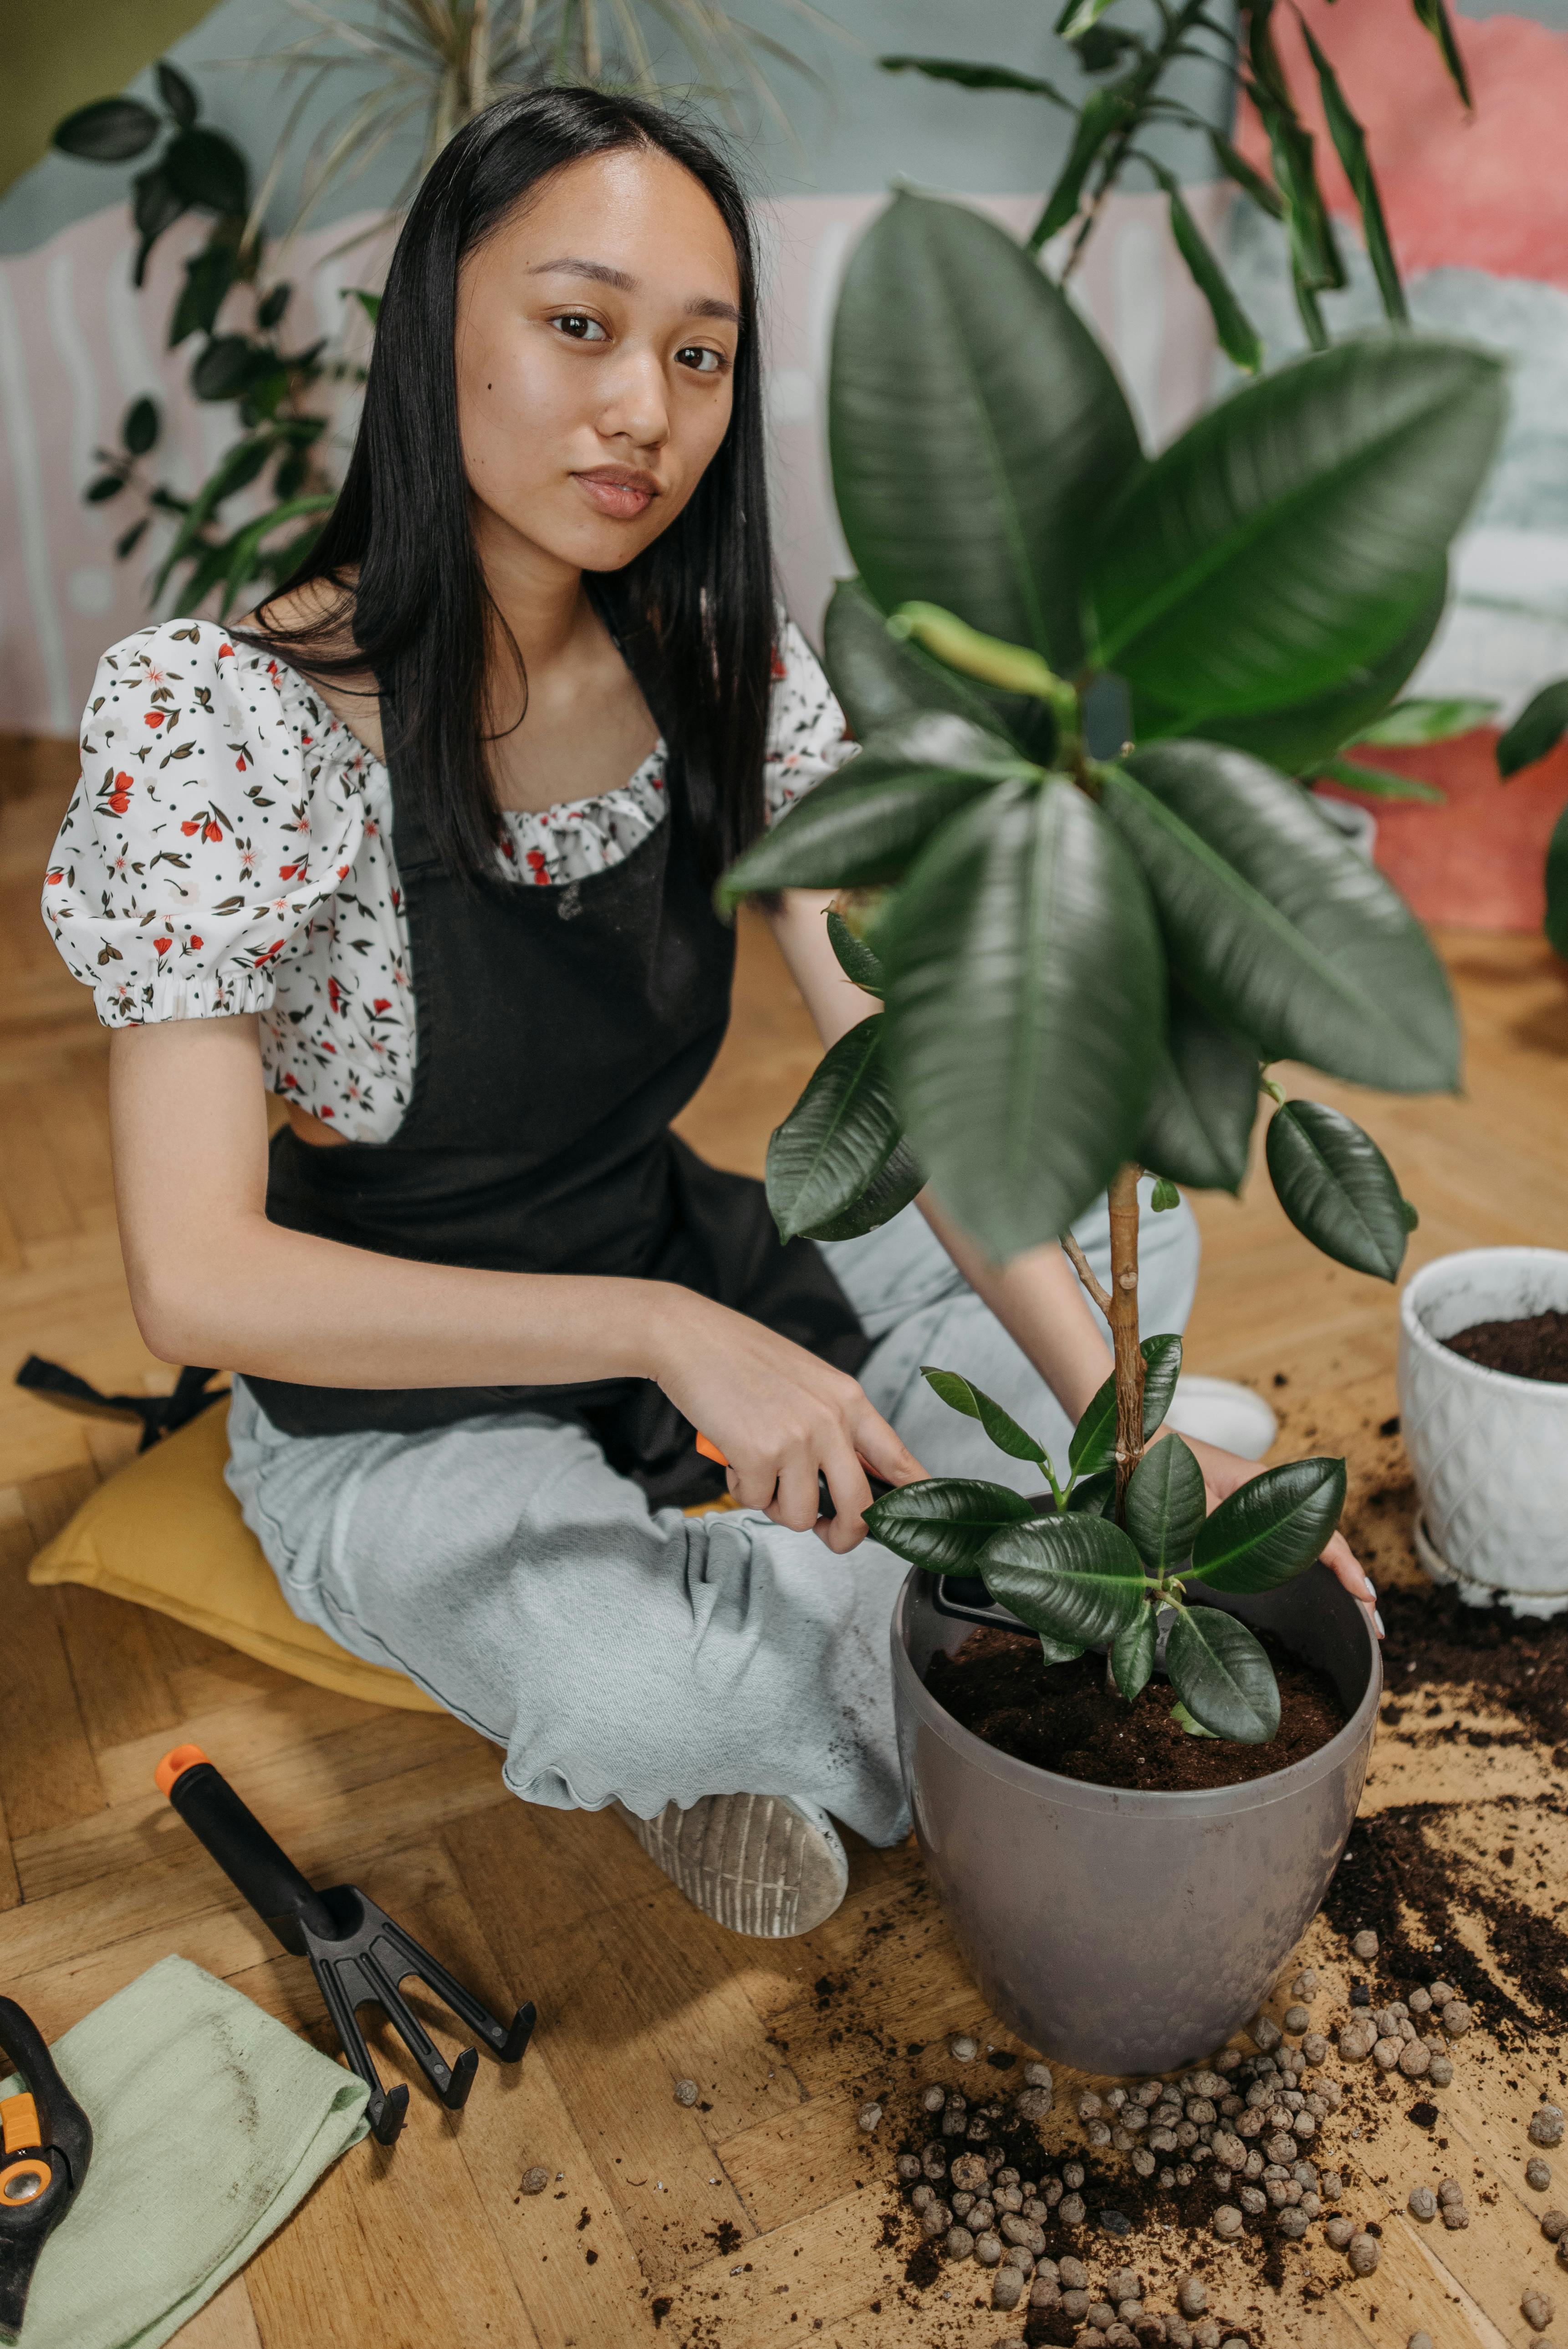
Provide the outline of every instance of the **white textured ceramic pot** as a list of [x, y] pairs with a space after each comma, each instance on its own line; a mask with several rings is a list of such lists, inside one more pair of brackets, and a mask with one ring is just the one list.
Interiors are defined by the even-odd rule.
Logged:
[[1503, 1373], [1470, 1361], [1441, 1341], [1477, 1321], [1524, 1319], [1550, 1309], [1568, 1310], [1568, 1252], [1524, 1247], [1492, 1247], [1440, 1257], [1414, 1274], [1402, 1293], [1398, 1368], [1399, 1413], [1421, 1503], [1416, 1549], [1432, 1578], [1453, 1583], [1470, 1604], [1502, 1603], [1520, 1615], [1543, 1617], [1568, 1610], [1568, 1386]]

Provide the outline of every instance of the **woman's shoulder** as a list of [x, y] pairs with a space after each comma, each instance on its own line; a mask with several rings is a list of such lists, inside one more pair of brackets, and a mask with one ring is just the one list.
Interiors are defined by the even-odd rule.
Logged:
[[841, 707], [819, 659], [799, 626], [780, 605], [776, 619], [764, 790], [769, 821], [777, 820], [785, 809], [854, 754], [855, 746]]

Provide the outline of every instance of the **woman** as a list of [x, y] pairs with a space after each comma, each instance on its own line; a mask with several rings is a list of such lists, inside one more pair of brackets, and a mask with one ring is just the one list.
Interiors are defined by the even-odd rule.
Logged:
[[[1000, 1464], [921, 1383], [923, 1360], [958, 1365], [1057, 1444], [1108, 1371], [1105, 1333], [1056, 1247], [995, 1269], [925, 1201], [861, 1242], [779, 1245], [757, 1185], [705, 1168], [667, 1130], [709, 1066], [727, 1022], [733, 938], [710, 910], [713, 877], [769, 820], [850, 754], [840, 713], [804, 641], [771, 602], [752, 236], [735, 180], [693, 131], [646, 104], [567, 89], [500, 102], [453, 140], [422, 187], [392, 263], [354, 458], [317, 549], [242, 635], [191, 623], [143, 629], [106, 656], [83, 729], [84, 775], [50, 867], [46, 914], [113, 1032], [112, 1104], [121, 1234], [139, 1326], [162, 1359], [234, 1364], [229, 1477], [294, 1610], [359, 1655], [397, 1665], [502, 1747], [514, 1792], [558, 1806], [617, 1805], [657, 1861], [708, 1914], [751, 1932], [804, 1931], [838, 1904], [847, 1878], [833, 1814], [880, 1844], [907, 1831], [891, 1719], [886, 1626], [903, 1566], [863, 1537], [869, 1483]], [[820, 898], [796, 896], [769, 918], [826, 1044], [866, 1013], [827, 945]], [[1149, 1220], [1145, 1325], [1179, 1329], [1191, 1302], [1197, 1240], [1186, 1209]], [[737, 1512], [686, 1518], [698, 1427], [724, 1452]], [[1216, 1497], [1249, 1473], [1246, 1463], [1204, 1450]], [[1104, 1208], [1080, 1234], [1106, 1270]], [[287, 1104], [268, 1160], [266, 1090]]]

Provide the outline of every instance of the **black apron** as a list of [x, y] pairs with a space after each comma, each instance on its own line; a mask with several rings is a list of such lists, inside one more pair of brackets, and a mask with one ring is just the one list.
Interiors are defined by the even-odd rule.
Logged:
[[[849, 1372], [858, 1370], [871, 1348], [851, 1306], [810, 1241], [779, 1242], [760, 1183], [710, 1168], [668, 1130], [709, 1070], [728, 1023], [735, 935], [715, 914], [695, 848], [680, 756], [672, 745], [667, 770], [668, 815], [631, 854], [603, 873], [556, 886], [500, 880], [476, 892], [442, 865], [394, 757], [390, 771], [395, 852], [407, 924], [417, 1024], [412, 1101], [396, 1134], [385, 1143], [305, 1144], [286, 1126], [272, 1142], [266, 1214], [273, 1222], [385, 1255], [496, 1271], [617, 1276], [675, 1282], [740, 1311]], [[300, 1436], [369, 1429], [419, 1432], [481, 1414], [525, 1409], [585, 1425], [616, 1469], [637, 1479], [656, 1503], [702, 1498], [723, 1489], [723, 1477], [695, 1454], [691, 1426], [652, 1381], [622, 1379], [560, 1386], [361, 1390], [299, 1384], [246, 1374], [246, 1382], [275, 1426]]]

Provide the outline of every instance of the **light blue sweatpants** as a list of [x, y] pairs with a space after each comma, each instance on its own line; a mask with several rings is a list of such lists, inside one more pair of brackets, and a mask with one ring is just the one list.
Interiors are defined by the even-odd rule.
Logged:
[[[594, 1809], [618, 1798], [641, 1817], [717, 1793], [777, 1794], [819, 1805], [879, 1846], [908, 1832], [893, 1729], [888, 1633], [905, 1564], [870, 1539], [846, 1557], [750, 1510], [687, 1518], [670, 1507], [655, 1512], [581, 1428], [527, 1413], [496, 1415], [414, 1435], [374, 1432], [304, 1438], [277, 1432], [238, 1377], [231, 1406], [229, 1480], [294, 1611], [361, 1658], [396, 1666], [505, 1751], [504, 1782], [524, 1800]], [[923, 1362], [962, 1371], [1064, 1459], [1069, 1427], [1054, 1397], [911, 1206], [877, 1233], [823, 1250], [875, 1346], [860, 1376], [867, 1395], [933, 1474], [979, 1475], [1034, 1491], [1039, 1471], [994, 1451], [975, 1424], [941, 1405], [918, 1374]], [[1150, 1213], [1146, 1188], [1140, 1238], [1140, 1319], [1146, 1334], [1183, 1329], [1194, 1293], [1200, 1244], [1189, 1208]], [[1077, 1233], [1102, 1283], [1109, 1280], [1109, 1226], [1103, 1204], [1082, 1217]]]

